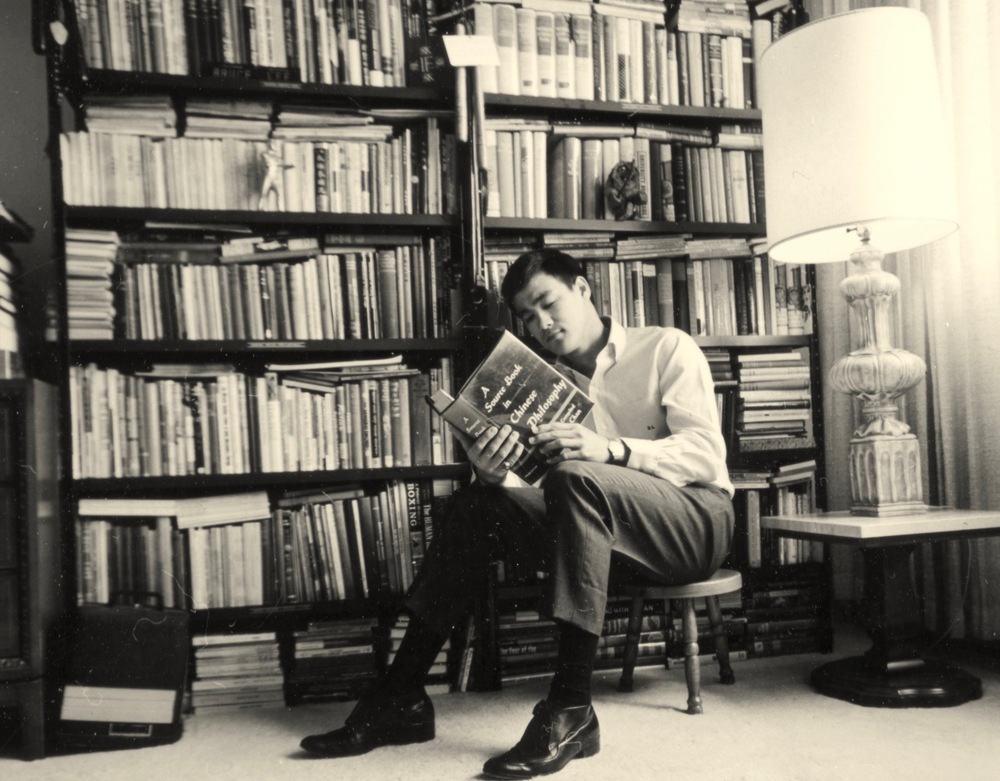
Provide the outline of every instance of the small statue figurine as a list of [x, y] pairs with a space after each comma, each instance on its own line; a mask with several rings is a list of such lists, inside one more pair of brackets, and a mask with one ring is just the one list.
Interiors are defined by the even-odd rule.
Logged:
[[276, 139], [271, 139], [266, 150], [261, 155], [266, 165], [266, 174], [262, 184], [260, 197], [258, 203], [258, 210], [264, 210], [270, 193], [273, 191], [276, 197], [276, 207], [278, 211], [284, 211], [283, 175], [284, 171], [295, 166], [283, 162], [282, 154], [276, 143]]
[[617, 163], [612, 169], [605, 184], [605, 197], [606, 207], [610, 215], [616, 220], [620, 221], [638, 218], [638, 207], [647, 203], [647, 194], [641, 190], [639, 171], [634, 161]]

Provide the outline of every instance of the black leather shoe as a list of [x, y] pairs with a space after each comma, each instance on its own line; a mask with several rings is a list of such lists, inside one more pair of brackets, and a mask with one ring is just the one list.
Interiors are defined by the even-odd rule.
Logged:
[[535, 706], [532, 717], [521, 739], [512, 749], [487, 761], [483, 768], [485, 775], [505, 779], [520, 779], [554, 773], [560, 770], [573, 759], [593, 756], [600, 751], [600, 733], [598, 720], [591, 705], [563, 708], [554, 708], [544, 699]]
[[367, 694], [360, 699], [345, 722], [345, 726], [324, 734], [308, 736], [301, 741], [301, 748], [310, 753], [325, 757], [343, 757], [363, 754], [381, 746], [400, 745], [429, 741], [435, 737], [433, 704], [422, 687], [407, 692], [397, 693], [374, 692]]

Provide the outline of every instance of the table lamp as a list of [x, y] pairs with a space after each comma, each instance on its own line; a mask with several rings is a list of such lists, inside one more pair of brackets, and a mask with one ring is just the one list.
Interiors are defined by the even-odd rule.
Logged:
[[956, 231], [956, 201], [929, 23], [921, 12], [903, 8], [881, 7], [839, 14], [795, 29], [773, 43], [762, 55], [757, 75], [763, 126], [769, 257], [778, 263], [821, 263], [851, 260], [851, 273], [840, 284], [860, 346], [836, 361], [827, 377], [830, 385], [861, 400], [862, 422], [853, 433], [850, 445], [851, 512], [858, 515], [885, 516], [924, 511], [919, 442], [900, 418], [896, 399], [920, 381], [927, 370], [923, 359], [892, 344], [898, 278], [881, 267], [884, 254], [927, 244]]

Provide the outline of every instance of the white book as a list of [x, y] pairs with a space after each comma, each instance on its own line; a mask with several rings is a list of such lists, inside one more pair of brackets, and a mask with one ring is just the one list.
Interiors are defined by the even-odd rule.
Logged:
[[538, 96], [538, 52], [536, 12], [530, 9], [520, 8], [515, 10], [516, 22], [516, 33], [519, 80], [519, 94], [523, 96]]
[[518, 133], [518, 145], [521, 189], [520, 193], [521, 209], [521, 216], [528, 218], [534, 218], [540, 216], [537, 210], [535, 182], [537, 167], [534, 157], [535, 145], [532, 131], [523, 130]]
[[[494, 22], [494, 6], [487, 3], [476, 3], [473, 7], [474, 30], [476, 35], [489, 36], [496, 41], [497, 37]], [[478, 66], [477, 73], [481, 90], [486, 93], [495, 93], [500, 92], [499, 85], [499, 70], [497, 66]]]
[[548, 133], [535, 130], [532, 134], [534, 149], [534, 171], [533, 175], [534, 189], [535, 218], [548, 218], [548, 160], [547, 156], [548, 144]]
[[493, 7], [494, 14], [493, 25], [500, 63], [498, 70], [497, 91], [503, 94], [520, 95], [519, 59], [516, 10], [513, 5], [499, 4]]
[[535, 11], [535, 19], [537, 54], [537, 69], [538, 77], [537, 94], [542, 97], [557, 97], [556, 75], [555, 20], [554, 13], [547, 11]]
[[570, 24], [575, 70], [575, 97], [585, 100], [593, 100], [595, 96], [594, 54], [593, 45], [593, 20], [589, 15], [579, 14], [573, 14], [570, 18]]
[[576, 84], [576, 65], [575, 48], [572, 38], [570, 13], [554, 13], [555, 78], [556, 84], [556, 97], [570, 99], [577, 97]]
[[497, 178], [498, 182], [500, 217], [516, 217], [516, 209], [514, 197], [515, 163], [513, 151], [513, 132], [497, 132]]
[[630, 61], [629, 64], [630, 93], [634, 102], [645, 102], [645, 81], [643, 27], [642, 21], [638, 19], [628, 19]]
[[690, 105], [698, 107], [706, 107], [706, 97], [704, 87], [704, 69], [705, 65], [702, 54], [702, 34], [694, 32], [681, 33], [687, 38], [688, 74], [688, 81], [691, 100]]

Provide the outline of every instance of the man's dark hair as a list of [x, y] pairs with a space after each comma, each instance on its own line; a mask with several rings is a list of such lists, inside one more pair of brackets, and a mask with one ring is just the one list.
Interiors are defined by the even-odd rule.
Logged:
[[577, 277], [585, 276], [583, 268], [575, 258], [559, 250], [547, 248], [527, 252], [519, 256], [506, 273], [501, 286], [501, 296], [513, 312], [513, 299], [530, 281], [537, 274], [544, 273], [559, 279], [571, 287]]

